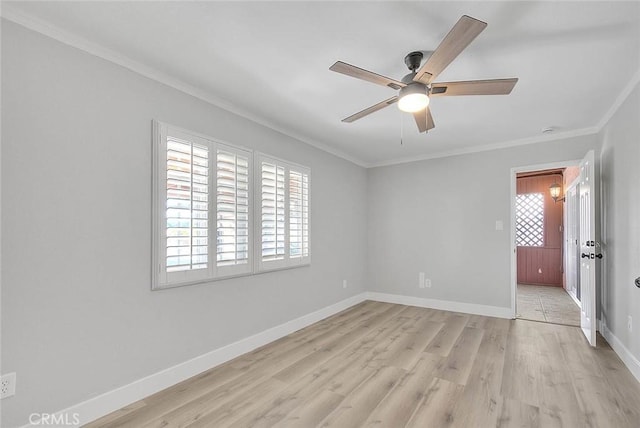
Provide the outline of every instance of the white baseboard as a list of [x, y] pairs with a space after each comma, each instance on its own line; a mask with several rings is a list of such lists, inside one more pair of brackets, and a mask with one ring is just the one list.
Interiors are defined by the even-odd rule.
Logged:
[[[243, 339], [148, 376], [55, 413], [53, 417], [58, 420], [79, 421], [79, 425], [84, 425], [121, 408], [237, 357], [285, 336], [366, 300], [370, 300], [421, 307], [503, 318], [511, 318], [511, 309], [507, 308], [430, 299], [374, 292], [364, 292], [324, 308]], [[22, 428], [40, 426], [37, 421], [33, 421]]]
[[505, 307], [499, 307], [468, 303], [424, 298], [409, 296], [391, 294], [375, 292], [366, 292], [366, 296], [367, 300], [371, 300], [383, 302], [399, 304], [435, 309], [486, 316], [512, 319], [512, 309]]
[[640, 383], [640, 362], [608, 328], [605, 322], [600, 322], [600, 332], [633, 375]]
[[[374, 292], [364, 292], [316, 311], [215, 350], [90, 399], [55, 413], [54, 417], [58, 420], [70, 420], [75, 422], [74, 415], [79, 419], [79, 425], [83, 425], [148, 396], [239, 356], [294, 332], [366, 300], [398, 304], [502, 318], [512, 318], [512, 308], [499, 307], [459, 302], [448, 301]], [[640, 363], [602, 321], [599, 330], [634, 376], [640, 382]], [[23, 427], [41, 426], [37, 420]]]
[[[79, 425], [84, 425], [123, 407], [230, 360], [276, 340], [366, 300], [366, 293], [361, 293], [339, 302], [228, 345], [148, 376], [55, 413], [54, 417], [58, 420], [79, 421]], [[42, 426], [36, 420], [23, 427]]]
[[581, 303], [575, 295], [570, 292], [565, 290], [567, 293], [569, 295], [579, 308], [581, 308]]

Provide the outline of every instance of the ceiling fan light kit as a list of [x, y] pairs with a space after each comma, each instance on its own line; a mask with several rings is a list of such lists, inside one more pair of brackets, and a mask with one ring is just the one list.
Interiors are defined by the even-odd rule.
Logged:
[[397, 102], [399, 110], [412, 113], [416, 122], [419, 132], [425, 132], [435, 127], [430, 110], [430, 96], [489, 95], [505, 95], [510, 93], [517, 82], [518, 78], [480, 80], [457, 82], [433, 83], [434, 79], [487, 27], [486, 23], [464, 14], [421, 66], [424, 54], [420, 51], [415, 51], [407, 54], [404, 61], [411, 72], [400, 81], [380, 75], [338, 60], [329, 70], [391, 88], [398, 91], [397, 95], [365, 109], [342, 120], [344, 122], [350, 123]]
[[429, 104], [428, 89], [426, 85], [418, 83], [410, 83], [399, 91], [398, 107], [401, 111], [413, 113], [417, 112], [426, 108]]

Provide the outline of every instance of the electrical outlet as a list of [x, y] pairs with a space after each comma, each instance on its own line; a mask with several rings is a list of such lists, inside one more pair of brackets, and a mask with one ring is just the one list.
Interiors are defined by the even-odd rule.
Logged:
[[630, 314], [628, 317], [628, 325], [627, 325], [629, 333], [630, 332], [632, 332], [632, 317]]
[[431, 288], [432, 284], [431, 279], [426, 279], [425, 282], [425, 287], [427, 288]]
[[420, 272], [419, 275], [419, 285], [418, 283], [419, 288], [425, 288], [425, 274], [424, 272]]
[[16, 374], [14, 371], [13, 373], [9, 373], [1, 377], [0, 386], [0, 399], [2, 399], [15, 395], [16, 381]]
[[347, 281], [348, 280], [344, 279], [342, 285], [343, 289], [346, 289], [347, 287]]

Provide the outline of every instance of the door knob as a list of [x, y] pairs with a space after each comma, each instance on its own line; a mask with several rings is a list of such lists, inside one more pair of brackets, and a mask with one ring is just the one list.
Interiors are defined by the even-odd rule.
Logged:
[[589, 254], [587, 253], [582, 253], [581, 256], [581, 258], [589, 258]]
[[596, 254], [596, 256], [598, 259], [602, 259], [603, 258], [603, 254], [599, 253], [600, 254]]

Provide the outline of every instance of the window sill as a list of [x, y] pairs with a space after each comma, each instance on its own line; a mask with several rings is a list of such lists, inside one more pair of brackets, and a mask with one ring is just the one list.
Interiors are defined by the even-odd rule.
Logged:
[[286, 270], [290, 270], [299, 268], [304, 267], [308, 267], [312, 264], [309, 260], [308, 262], [301, 263], [293, 265], [281, 266], [272, 267], [257, 269], [254, 273], [255, 275], [273, 272], [281, 271]]
[[159, 291], [176, 288], [188, 286], [206, 284], [230, 279], [253, 276], [258, 275], [280, 271], [289, 270], [305, 267], [309, 267], [312, 263], [310, 261], [294, 265], [274, 267], [266, 269], [264, 268], [250, 272], [230, 274], [213, 278], [206, 278], [195, 280], [176, 283], [164, 284], [160, 285], [152, 284], [151, 291]]

